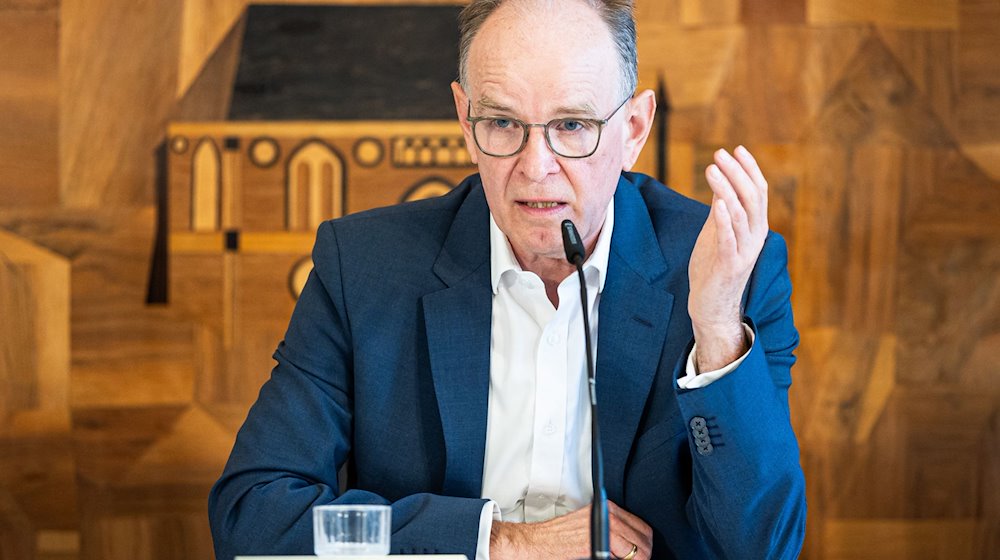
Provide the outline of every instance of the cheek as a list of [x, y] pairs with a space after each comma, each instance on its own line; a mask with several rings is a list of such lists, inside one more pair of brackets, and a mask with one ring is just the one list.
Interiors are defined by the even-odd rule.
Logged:
[[502, 199], [510, 179], [513, 168], [513, 158], [494, 158], [485, 156], [478, 159], [478, 171], [481, 176], [483, 183], [488, 195], [498, 200]]
[[584, 220], [588, 229], [597, 228], [603, 220], [605, 210], [617, 187], [621, 169], [620, 164], [612, 158], [600, 157], [596, 153], [593, 161], [588, 161], [588, 165], [577, 168], [567, 174], [576, 191], [576, 211], [580, 218]]
[[606, 202], [614, 191], [619, 179], [622, 169], [620, 160], [600, 153], [586, 159], [586, 165], [566, 170], [567, 176], [575, 187], [578, 199], [582, 201], [587, 201], [592, 204], [596, 200], [602, 199]]
[[489, 206], [495, 218], [499, 221], [505, 221], [507, 190], [508, 192], [509, 171], [502, 165], [497, 165], [495, 158], [483, 157], [480, 162], [478, 170], [482, 180], [484, 192]]

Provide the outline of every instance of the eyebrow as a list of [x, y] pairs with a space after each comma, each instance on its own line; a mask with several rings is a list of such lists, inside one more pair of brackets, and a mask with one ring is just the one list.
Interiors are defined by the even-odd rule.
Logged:
[[[562, 106], [555, 110], [555, 114], [563, 116], [572, 116], [596, 118], [596, 112], [590, 103], [584, 103], [577, 106]], [[475, 105], [479, 112], [484, 113], [487, 111], [492, 111], [496, 113], [512, 114], [516, 113], [510, 106], [500, 103], [485, 95], [477, 101]]]
[[585, 103], [579, 106], [564, 106], [557, 109], [555, 114], [564, 115], [569, 115], [596, 118], [596, 111], [590, 103]]
[[508, 106], [502, 104], [488, 97], [484, 96], [477, 101], [475, 105], [477, 109], [482, 112], [490, 110], [502, 113], [513, 113], [513, 109]]

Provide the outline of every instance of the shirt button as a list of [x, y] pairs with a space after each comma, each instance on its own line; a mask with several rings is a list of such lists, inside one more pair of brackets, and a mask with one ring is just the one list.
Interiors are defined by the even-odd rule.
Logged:
[[544, 435], [550, 436], [556, 433], [556, 428], [552, 423], [548, 423], [544, 426], [543, 431]]
[[561, 339], [559, 335], [555, 333], [551, 333], [553, 334], [548, 335], [547, 340], [548, 344], [552, 346], [558, 345]]

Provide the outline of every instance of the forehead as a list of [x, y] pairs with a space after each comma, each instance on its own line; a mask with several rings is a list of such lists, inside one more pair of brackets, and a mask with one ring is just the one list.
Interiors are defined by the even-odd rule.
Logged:
[[468, 63], [469, 93], [475, 103], [484, 96], [495, 102], [539, 106], [540, 99], [544, 98], [559, 106], [589, 104], [602, 105], [608, 102], [604, 99], [617, 97], [621, 78], [617, 50], [607, 25], [593, 8], [577, 0], [512, 0], [505, 3], [487, 18], [472, 42]]

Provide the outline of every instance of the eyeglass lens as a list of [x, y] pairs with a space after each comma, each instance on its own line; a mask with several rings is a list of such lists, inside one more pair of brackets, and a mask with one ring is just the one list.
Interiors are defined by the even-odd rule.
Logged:
[[[579, 157], [588, 155], [595, 151], [600, 137], [601, 127], [598, 122], [576, 119], [559, 119], [548, 122], [543, 128], [550, 148], [559, 155], [567, 157]], [[483, 151], [496, 156], [510, 156], [520, 151], [527, 138], [525, 130], [528, 125], [516, 119], [502, 118], [488, 118], [474, 123], [473, 130], [477, 142]]]

